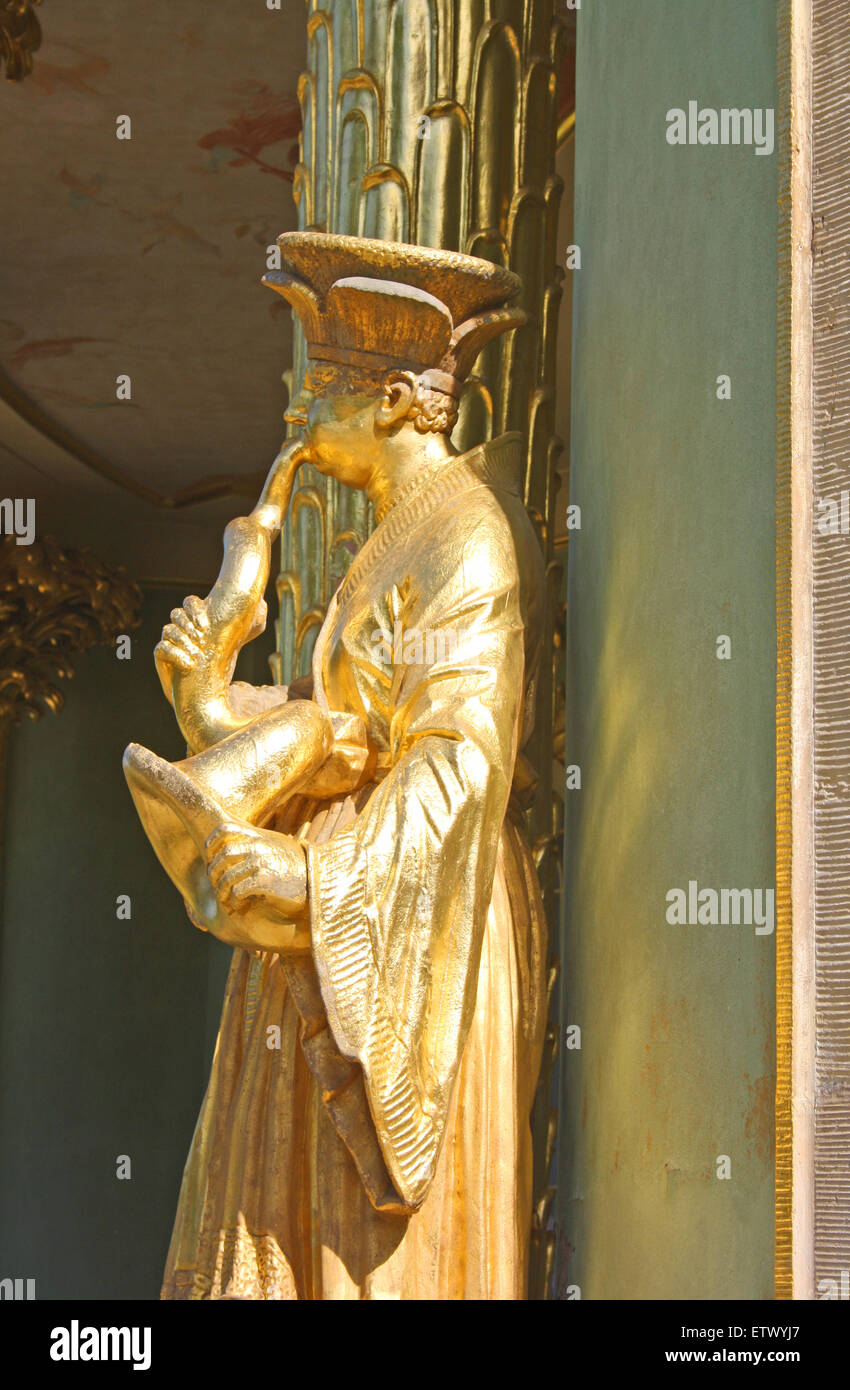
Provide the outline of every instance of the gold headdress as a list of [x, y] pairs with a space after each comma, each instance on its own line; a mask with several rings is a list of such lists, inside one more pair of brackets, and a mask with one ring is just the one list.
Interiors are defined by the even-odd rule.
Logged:
[[481, 349], [495, 336], [520, 326], [527, 318], [522, 310], [508, 305], [521, 288], [519, 279], [510, 271], [478, 258], [426, 247], [303, 230], [278, 237], [283, 269], [265, 275], [262, 282], [289, 300], [304, 326], [309, 360], [374, 372], [398, 369], [414, 371], [431, 388], [457, 396]]

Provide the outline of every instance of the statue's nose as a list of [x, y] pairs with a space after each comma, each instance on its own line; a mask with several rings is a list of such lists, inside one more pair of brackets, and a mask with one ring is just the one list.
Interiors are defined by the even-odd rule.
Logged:
[[314, 393], [304, 387], [289, 404], [284, 417], [287, 423], [297, 426], [306, 426], [310, 407], [314, 399]]

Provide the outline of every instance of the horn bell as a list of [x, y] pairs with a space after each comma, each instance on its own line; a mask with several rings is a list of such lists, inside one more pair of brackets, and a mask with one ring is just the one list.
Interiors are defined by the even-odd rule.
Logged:
[[[260, 714], [210, 749], [173, 764], [139, 744], [130, 744], [123, 755], [124, 774], [142, 826], [162, 866], [182, 896], [196, 925], [218, 936], [231, 915], [219, 904], [206, 871], [205, 841], [223, 822], [261, 826], [287, 797], [298, 791], [325, 761], [333, 745], [333, 731], [330, 722], [313, 702], [297, 701]], [[261, 905], [239, 914], [240, 928], [248, 927], [253, 913], [264, 926], [257, 941], [268, 941], [268, 924], [288, 921], [270, 905]]]

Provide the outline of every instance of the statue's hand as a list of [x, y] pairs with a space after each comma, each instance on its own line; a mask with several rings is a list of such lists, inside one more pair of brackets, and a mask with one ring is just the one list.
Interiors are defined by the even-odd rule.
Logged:
[[224, 822], [208, 838], [204, 846], [208, 875], [219, 904], [230, 914], [239, 915], [254, 907], [270, 907], [289, 919], [305, 918], [302, 949], [310, 949], [309, 927], [306, 921], [307, 893], [307, 870], [306, 857], [301, 843], [294, 837], [245, 825]]
[[209, 630], [209, 622], [204, 601], [193, 595], [186, 598], [182, 607], [171, 610], [171, 621], [163, 629], [161, 638], [154, 650], [155, 665], [166, 695], [171, 701], [173, 675], [176, 668], [187, 673], [195, 668], [202, 655]]
[[[171, 611], [171, 621], [163, 629], [161, 638], [154, 650], [155, 665], [164, 691], [169, 702], [173, 702], [172, 689], [175, 670], [207, 674], [210, 666], [217, 654], [211, 633], [206, 601], [190, 594], [184, 601], [184, 605]], [[267, 619], [267, 604], [261, 599], [255, 610], [246, 642], [265, 631]]]

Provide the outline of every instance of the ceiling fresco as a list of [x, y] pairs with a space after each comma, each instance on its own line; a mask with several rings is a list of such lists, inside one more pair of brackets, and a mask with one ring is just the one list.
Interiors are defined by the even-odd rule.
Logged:
[[[51, 0], [38, 11], [44, 39], [24, 82], [0, 82], [3, 275], [0, 305], [0, 366], [7, 382], [0, 431], [4, 496], [22, 485], [43, 502], [40, 530], [46, 521], [67, 540], [90, 541], [119, 559], [123, 543], [110, 541], [109, 520], [143, 534], [141, 569], [152, 539], [199, 528], [221, 539], [218, 518], [233, 512], [233, 499], [166, 514], [155, 503], [212, 477], [263, 474], [281, 441], [286, 394], [280, 378], [292, 351], [288, 306], [260, 286], [267, 245], [297, 221], [291, 190], [300, 122], [296, 90], [304, 49], [302, 5], [293, 2], [280, 11], [236, 0], [198, 6], [197, 0], [73, 0]], [[130, 376], [130, 399], [118, 400], [116, 378]], [[130, 116], [130, 139], [118, 139], [119, 118]], [[59, 448], [44, 431], [81, 448]], [[101, 464], [127, 486], [104, 479]]]

